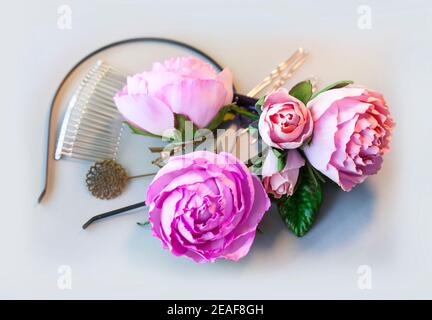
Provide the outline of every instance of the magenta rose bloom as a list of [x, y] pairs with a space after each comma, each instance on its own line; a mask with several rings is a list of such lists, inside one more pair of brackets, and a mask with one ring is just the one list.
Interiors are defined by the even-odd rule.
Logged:
[[343, 190], [349, 191], [356, 185], [364, 181], [367, 176], [377, 173], [380, 169], [383, 160], [382, 156], [388, 151], [391, 138], [391, 133], [394, 123], [382, 94], [372, 90], [357, 86], [349, 86], [342, 88], [329, 90], [320, 94], [308, 103], [314, 122], [314, 134], [310, 145], [305, 145], [304, 150], [307, 157], [313, 166], [335, 182], [340, 185]]
[[185, 255], [197, 262], [212, 262], [219, 258], [237, 261], [247, 254], [255, 237], [257, 226], [270, 205], [269, 199], [259, 179], [251, 174], [247, 167], [239, 159], [228, 153], [215, 154], [205, 151], [198, 151], [181, 156], [172, 157], [168, 162], [158, 173], [148, 188], [146, 202], [150, 209], [149, 214], [153, 235], [161, 240], [163, 246], [177, 256]]
[[310, 112], [306, 107], [303, 102], [294, 97], [289, 95], [286, 89], [282, 88], [266, 97], [262, 106], [262, 112], [259, 121], [259, 133], [265, 143], [270, 146], [281, 149], [294, 149], [300, 146], [311, 136], [313, 128], [313, 122]]
[[262, 182], [266, 191], [271, 194], [276, 198], [280, 198], [284, 195], [290, 196], [294, 193], [294, 188], [297, 182], [300, 168], [305, 165], [305, 161], [297, 150], [289, 150], [287, 156], [284, 168], [280, 172], [278, 169], [278, 160], [274, 153], [270, 150], [265, 159], [262, 168]]
[[232, 102], [233, 96], [233, 84], [231, 72], [227, 68], [218, 74], [211, 65], [193, 57], [181, 57], [169, 59], [162, 63], [154, 63], [151, 71], [140, 73], [128, 78], [126, 87], [113, 98], [119, 111], [127, 121], [138, 128], [157, 135], [162, 135], [165, 130], [174, 128], [174, 113], [184, 115], [200, 128], [206, 127], [223, 106]]

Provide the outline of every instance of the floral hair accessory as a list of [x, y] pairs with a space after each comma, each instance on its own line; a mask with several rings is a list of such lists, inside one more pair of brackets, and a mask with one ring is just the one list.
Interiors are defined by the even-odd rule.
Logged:
[[[227, 69], [218, 74], [207, 64], [195, 58], [174, 58], [154, 65], [152, 70], [129, 78], [127, 86], [114, 97], [118, 108], [135, 133], [153, 136], [163, 134], [166, 129], [180, 131], [166, 139], [170, 143], [164, 148], [150, 148], [161, 156], [152, 163], [162, 166], [149, 186], [145, 202], [109, 212], [105, 217], [144, 205], [149, 208], [149, 219], [153, 235], [161, 241], [163, 246], [176, 256], [186, 256], [197, 262], [212, 262], [221, 258], [237, 261], [248, 253], [254, 240], [259, 223], [273, 202], [286, 226], [297, 236], [304, 236], [312, 227], [323, 201], [323, 186], [331, 179], [346, 192], [380, 170], [384, 156], [389, 150], [394, 122], [384, 97], [376, 91], [355, 85], [350, 81], [339, 81], [317, 92], [310, 80], [302, 81], [289, 89], [276, 89], [258, 99], [233, 93], [231, 72]], [[228, 121], [237, 125], [235, 130], [230, 130], [235, 141], [227, 148], [220, 148], [229, 134], [229, 130], [218, 136]], [[206, 151], [195, 151], [198, 147]]]
[[[292, 101], [296, 98], [305, 104], [313, 122], [313, 130], [309, 138], [299, 139], [295, 150], [290, 149], [291, 144], [276, 144], [274, 139], [267, 144], [274, 148], [272, 152], [268, 152], [264, 161], [255, 163], [255, 167], [262, 168], [262, 180], [267, 191], [273, 195], [280, 214], [289, 229], [299, 236], [305, 235], [311, 228], [320, 208], [323, 198], [322, 187], [328, 179], [333, 180], [345, 191], [349, 191], [356, 185], [364, 181], [366, 177], [377, 173], [381, 167], [384, 154], [388, 151], [394, 122], [390, 114], [388, 106], [380, 93], [363, 87], [352, 85], [352, 81], [341, 81], [331, 85], [314, 94], [310, 81], [303, 81], [292, 88], [288, 93], [284, 90], [280, 90], [257, 102], [257, 109], [262, 111], [260, 118], [259, 134], [263, 141], [267, 143], [271, 126], [262, 126], [261, 122], [269, 117], [265, 112], [269, 105], [273, 105], [273, 101]], [[293, 121], [294, 117], [293, 113], [283, 113], [278, 115], [274, 132], [279, 133], [279, 123], [287, 129], [292, 121], [296, 124], [301, 122]], [[294, 136], [296, 138], [301, 137], [302, 130], [298, 130]], [[275, 156], [279, 164], [277, 173], [275, 171]], [[301, 153], [303, 161], [298, 159]], [[279, 102], [276, 107], [281, 108]]]

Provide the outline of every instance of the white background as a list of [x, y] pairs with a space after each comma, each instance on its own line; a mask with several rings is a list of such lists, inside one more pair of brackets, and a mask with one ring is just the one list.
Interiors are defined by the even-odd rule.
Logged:
[[[430, 1], [225, 1], [157, 1], [3, 1], [0, 16], [1, 60], [0, 191], [0, 298], [265, 298], [432, 298], [432, 234], [430, 145], [432, 110], [430, 102], [432, 62], [432, 6]], [[295, 79], [316, 74], [322, 86], [340, 79], [350, 79], [384, 93], [397, 123], [391, 152], [386, 158], [382, 171], [349, 194], [329, 188], [317, 223], [308, 235], [299, 239], [289, 233], [273, 211], [266, 216], [261, 227], [265, 234], [258, 235], [249, 255], [238, 263], [222, 261], [211, 264], [197, 264], [184, 258], [172, 257], [149, 232], [134, 223], [146, 219], [146, 211], [140, 211], [97, 224], [83, 232], [80, 225], [93, 214], [144, 200], [146, 180], [133, 182], [125, 194], [117, 200], [106, 202], [93, 199], [86, 191], [82, 181], [89, 164], [67, 161], [56, 164], [55, 186], [42, 206], [35, 203], [41, 186], [48, 104], [59, 82], [71, 66], [91, 50], [107, 43], [129, 37], [146, 36], [172, 37], [198, 46], [232, 69], [238, 88], [247, 91], [299, 46], [304, 46], [312, 55]], [[72, 30], [62, 30], [57, 27], [57, 8], [66, 3], [72, 8]], [[72, 290], [58, 289], [58, 267], [66, 264], [72, 269]], [[370, 266], [372, 273], [372, 288], [364, 291], [358, 287], [358, 268], [362, 265]], [[359, 5], [371, 6], [373, 28], [365, 30], [358, 27]], [[131, 153], [123, 159], [126, 164], [146, 162]], [[140, 136], [127, 140], [139, 144]]]

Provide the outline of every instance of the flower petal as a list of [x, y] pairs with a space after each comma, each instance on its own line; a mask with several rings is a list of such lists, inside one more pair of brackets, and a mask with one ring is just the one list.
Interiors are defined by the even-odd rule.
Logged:
[[307, 106], [311, 111], [313, 119], [316, 123], [327, 111], [331, 107], [340, 100], [341, 100], [347, 97], [359, 97], [364, 93], [365, 89], [356, 87], [344, 87], [344, 88], [328, 90], [320, 94], [316, 97], [308, 102]]
[[205, 127], [215, 116], [223, 106], [226, 96], [225, 88], [221, 82], [214, 80], [184, 80], [179, 83], [168, 85], [163, 88], [158, 92], [157, 96], [169, 106], [170, 106], [173, 112], [187, 116], [194, 124], [201, 128]]
[[231, 72], [229, 68], [225, 68], [224, 70], [217, 75], [216, 79], [221, 82], [222, 82], [226, 91], [226, 95], [224, 103], [224, 105], [227, 105], [233, 102], [233, 77]]
[[141, 129], [157, 135], [162, 135], [165, 130], [174, 128], [174, 117], [172, 112], [168, 106], [162, 101], [154, 97], [143, 95], [127, 95], [119, 94], [113, 97], [119, 111], [128, 122]]
[[287, 155], [287, 159], [285, 167], [283, 171], [295, 169], [298, 169], [305, 165], [305, 160], [297, 150], [289, 150]]
[[[133, 78], [145, 83], [148, 90], [148, 94], [152, 95], [159, 91], [162, 88], [167, 85], [180, 82], [186, 78], [178, 74], [171, 72], [167, 71], [163, 71], [159, 72], [149, 71], [151, 72], [144, 72], [133, 77]], [[130, 90], [131, 86], [129, 80], [128, 82], [129, 94], [135, 94]], [[138, 92], [141, 93], [143, 92]]]
[[262, 168], [262, 176], [265, 177], [269, 177], [277, 173], [278, 171], [278, 160], [274, 153], [270, 148], [264, 160], [264, 162]]
[[246, 220], [241, 222], [241, 227], [235, 230], [235, 233], [242, 235], [248, 232], [253, 231], [256, 229], [259, 223], [262, 219], [264, 215], [270, 207], [271, 203], [269, 198], [260, 180], [257, 176], [253, 175], [252, 174], [252, 178], [255, 191], [255, 195], [253, 204], [250, 212]]
[[158, 72], [165, 71], [172, 72], [188, 78], [213, 79], [216, 77], [216, 72], [212, 65], [196, 57], [192, 56], [186, 56], [184, 57], [175, 57], [167, 60], [162, 63], [157, 63], [153, 64], [152, 71]]
[[[314, 167], [325, 174], [329, 168], [327, 166], [330, 161], [331, 156], [336, 149], [334, 138], [337, 131], [337, 118], [338, 110], [337, 106], [334, 105], [327, 110], [327, 112], [321, 117], [320, 121], [314, 122], [314, 131], [311, 143], [304, 145], [304, 151], [308, 159]], [[334, 181], [338, 182], [337, 176]]]
[[232, 242], [226, 247], [224, 252], [222, 256], [226, 259], [229, 260], [237, 261], [243, 257], [247, 255], [254, 240], [256, 231], [252, 231], [239, 237]]
[[265, 115], [263, 111], [259, 119], [258, 126], [260, 136], [265, 143], [269, 146], [277, 148], [282, 149], [279, 145], [273, 142], [270, 137], [270, 130], [271, 130], [268, 124], [265, 119]]
[[283, 88], [279, 88], [279, 89], [266, 97], [263, 104], [262, 108], [279, 104], [282, 102], [287, 101], [291, 101], [291, 99], [293, 99], [298, 100], [289, 95], [287, 89]]

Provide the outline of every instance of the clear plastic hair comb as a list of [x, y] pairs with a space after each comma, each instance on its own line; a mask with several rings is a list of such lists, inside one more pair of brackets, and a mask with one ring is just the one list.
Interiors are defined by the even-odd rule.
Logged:
[[126, 81], [126, 77], [112, 67], [99, 60], [88, 72], [70, 101], [65, 115], [63, 121], [57, 143], [55, 155], [55, 159], [58, 160], [64, 157], [95, 161], [116, 158], [122, 131], [122, 119], [117, 109], [113, 100], [114, 95], [123, 87]]

